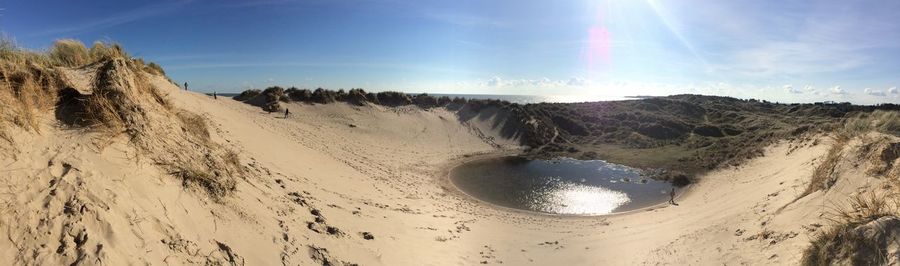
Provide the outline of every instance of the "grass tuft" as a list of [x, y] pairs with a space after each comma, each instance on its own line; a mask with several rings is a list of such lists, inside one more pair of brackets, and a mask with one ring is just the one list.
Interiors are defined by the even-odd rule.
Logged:
[[226, 195], [227, 195], [234, 190], [236, 183], [233, 179], [224, 179], [219, 177], [217, 172], [199, 167], [187, 162], [182, 162], [173, 166], [175, 170], [170, 172], [170, 174], [182, 180], [183, 187], [198, 186], [207, 192], [213, 200], [220, 201]]
[[851, 197], [848, 208], [833, 209], [829, 214], [827, 218], [833, 225], [816, 236], [811, 242], [810, 247], [802, 254], [801, 265], [831, 265], [839, 260], [849, 258], [854, 265], [883, 265], [886, 261], [886, 250], [874, 240], [865, 237], [854, 231], [857, 227], [887, 216], [894, 216], [898, 214], [898, 203], [895, 198], [888, 195], [877, 195], [873, 193], [861, 194]]
[[186, 132], [195, 136], [204, 141], [210, 141], [210, 136], [209, 131], [205, 119], [201, 116], [190, 112], [184, 111], [180, 111], [175, 114], [182, 121], [182, 129]]
[[49, 52], [50, 59], [56, 66], [75, 67], [85, 66], [93, 61], [93, 59], [90, 55], [88, 50], [83, 43], [77, 40], [69, 39], [62, 39], [54, 42], [54, 43]]

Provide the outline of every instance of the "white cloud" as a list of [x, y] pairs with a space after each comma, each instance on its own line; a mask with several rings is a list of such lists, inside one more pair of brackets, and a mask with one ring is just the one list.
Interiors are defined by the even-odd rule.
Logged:
[[846, 93], [840, 86], [837, 86], [830, 88], [829, 91], [831, 94], [840, 95], [846, 94]]
[[874, 90], [870, 88], [865, 88], [864, 90], [865, 94], [875, 96], [885, 96], [885, 94], [883, 91], [879, 90]]
[[791, 85], [784, 85], [783, 87], [786, 92], [794, 94], [800, 94], [804, 92], [797, 89], [796, 89]]
[[887, 92], [890, 94], [896, 94], [894, 95], [898, 94], [898, 92], [897, 87], [892, 87], [887, 90]]

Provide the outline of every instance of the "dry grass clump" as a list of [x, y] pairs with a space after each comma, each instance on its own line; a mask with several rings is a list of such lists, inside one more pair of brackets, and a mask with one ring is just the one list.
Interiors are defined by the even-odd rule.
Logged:
[[896, 199], [893, 195], [877, 195], [873, 193], [859, 194], [850, 199], [849, 208], [836, 209], [829, 213], [828, 219], [833, 223], [832, 227], [822, 232], [813, 239], [809, 248], [804, 251], [801, 261], [801, 265], [831, 265], [842, 260], [849, 260], [854, 265], [883, 265], [887, 262], [885, 248], [874, 239], [868, 238], [857, 232], [857, 227], [871, 222], [883, 217], [898, 215], [900, 208]]
[[[68, 39], [56, 41], [48, 52], [34, 52], [17, 46], [11, 39], [4, 37], [0, 41], [0, 102], [4, 107], [0, 112], [0, 136], [7, 140], [11, 139], [7, 130], [12, 125], [38, 132], [40, 116], [51, 110], [58, 101], [58, 92], [67, 86], [56, 67], [79, 67], [103, 60], [110, 60], [114, 58], [126, 58], [127, 54], [117, 45], [98, 42], [89, 50], [80, 41]], [[117, 97], [99, 89], [95, 94], [90, 96], [85, 107], [87, 111], [82, 115], [89, 116], [86, 120], [104, 124], [110, 129], [120, 128], [121, 120], [117, 119], [113, 101]]]
[[79, 67], [91, 63], [92, 59], [87, 48], [86, 48], [84, 44], [79, 41], [71, 39], [62, 39], [54, 42], [54, 45], [50, 48], [49, 55], [50, 59], [58, 66], [75, 67]]
[[33, 51], [20, 47], [10, 38], [6, 36], [0, 36], [0, 59], [14, 65], [24, 65], [33, 64], [45, 67], [80, 67], [104, 60], [115, 58], [131, 58], [118, 44], [114, 44], [101, 42], [95, 42], [91, 48], [87, 48], [84, 44], [77, 40], [69, 39], [58, 40], [46, 51]]
[[202, 116], [189, 112], [185, 111], [179, 111], [175, 114], [181, 122], [182, 126], [182, 130], [201, 139], [205, 141], [209, 141], [210, 137], [209, 131], [207, 126], [206, 121]]
[[49, 61], [53, 66], [74, 67], [79, 67], [91, 64], [96, 62], [113, 58], [129, 58], [126, 52], [122, 49], [120, 45], [101, 42], [95, 42], [89, 50], [81, 41], [71, 39], [56, 40], [48, 52]]
[[6, 62], [0, 62], [0, 103], [4, 108], [0, 109], [0, 123], [8, 123], [29, 130], [39, 131], [39, 115], [53, 108], [56, 96], [56, 89], [64, 83], [59, 74], [51, 69], [35, 64], [17, 64]]
[[121, 59], [114, 59], [106, 62], [98, 68], [95, 83], [95, 93], [86, 100], [87, 112], [95, 122], [113, 134], [125, 133], [129, 138], [130, 142], [150, 156], [152, 160], [168, 169], [170, 173], [182, 180], [186, 186], [198, 186], [207, 192], [212, 199], [218, 201], [233, 191], [236, 183], [235, 177], [240, 177], [243, 173], [238, 157], [232, 152], [211, 141], [208, 126], [202, 116], [173, 107], [161, 92], [150, 84], [144, 75], [143, 67], [138, 62]]
[[49, 57], [42, 53], [21, 49], [14, 41], [9, 38], [4, 36], [0, 36], [0, 60], [1, 60], [13, 65], [23, 65], [29, 63], [34, 63], [40, 65], [49, 65]]
[[198, 186], [208, 193], [214, 200], [218, 201], [235, 189], [236, 183], [235, 179], [223, 178], [218, 171], [210, 171], [204, 167], [188, 162], [182, 162], [171, 167], [174, 169], [170, 174], [182, 180], [182, 186], [189, 187], [193, 185]]
[[158, 75], [165, 76], [166, 74], [163, 68], [159, 65], [153, 62], [150, 62], [147, 66], [146, 70], [150, 73]]
[[127, 129], [131, 135], [136, 129], [133, 124], [141, 123], [129, 115], [137, 111], [145, 111], [134, 104], [133, 97], [146, 94], [158, 94], [149, 91], [155, 91], [143, 77], [135, 74], [125, 60], [109, 60], [98, 68], [94, 83], [94, 92], [84, 102], [85, 107], [84, 120], [93, 125], [98, 125], [110, 131], [110, 133], [117, 134]]
[[130, 57], [120, 45], [115, 43], [108, 43], [97, 41], [92, 46], [89, 51], [90, 57], [94, 60], [98, 60], [114, 58], [128, 58]]

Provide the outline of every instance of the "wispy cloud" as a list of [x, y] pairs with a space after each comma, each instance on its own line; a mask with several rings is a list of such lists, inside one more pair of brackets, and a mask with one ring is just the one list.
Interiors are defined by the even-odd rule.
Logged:
[[[810, 3], [779, 2], [775, 4], [763, 1], [754, 2], [707, 1], [701, 4], [711, 10], [698, 13], [683, 13], [681, 17], [692, 22], [693, 36], [701, 36], [709, 47], [715, 47], [721, 55], [716, 57], [715, 70], [725, 73], [737, 74], [752, 78], [785, 77], [843, 72], [866, 68], [878, 63], [874, 53], [879, 48], [900, 48], [900, 24], [892, 22], [900, 6], [895, 2], [883, 2], [867, 1], [857, 2], [835, 1], [818, 1]], [[696, 32], [702, 29], [711, 33]]]
[[865, 94], [873, 96], [884, 96], [886, 95], [884, 91], [878, 90], [874, 90], [870, 88], [865, 88], [864, 91]]
[[592, 83], [590, 80], [579, 77], [572, 77], [567, 80], [552, 80], [546, 77], [537, 79], [504, 79], [498, 76], [494, 76], [486, 80], [480, 82], [476, 82], [473, 84], [479, 84], [486, 87], [505, 88], [556, 88], [567, 87], [571, 88], [584, 87], [589, 85]]
[[179, 8], [191, 3], [195, 0], [180, 0], [182, 1], [170, 2], [144, 6], [123, 12], [119, 12], [91, 20], [78, 22], [68, 25], [56, 28], [49, 29], [33, 33], [29, 36], [45, 36], [67, 34], [77, 34], [116, 26], [132, 22], [146, 19], [160, 15], [173, 12]]

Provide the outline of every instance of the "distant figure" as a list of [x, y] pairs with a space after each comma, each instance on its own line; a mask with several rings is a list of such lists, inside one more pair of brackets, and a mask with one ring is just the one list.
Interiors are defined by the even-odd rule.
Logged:
[[186, 81], [184, 84], [184, 89], [187, 90], [188, 90], [188, 84]]
[[217, 99], [217, 94], [214, 90], [213, 95], [214, 99]]
[[285, 117], [285, 119], [289, 117], [290, 113], [288, 108], [285, 108], [284, 119]]
[[679, 205], [675, 203], [674, 198], [676, 190], [673, 186], [670, 192], [670, 198], [669, 203], [676, 206]]

